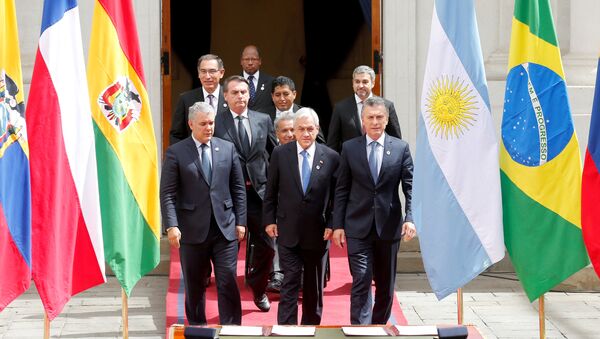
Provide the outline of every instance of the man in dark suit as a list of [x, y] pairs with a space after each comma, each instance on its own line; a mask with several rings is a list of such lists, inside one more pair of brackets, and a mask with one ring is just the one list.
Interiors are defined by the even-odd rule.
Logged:
[[194, 325], [206, 325], [205, 302], [205, 287], [204, 283], [211, 260], [214, 265], [218, 298], [219, 316], [221, 324], [241, 324], [241, 304], [240, 295], [236, 280], [238, 241], [244, 239], [246, 219], [246, 194], [242, 169], [234, 145], [227, 141], [213, 137], [215, 113], [211, 105], [199, 101], [189, 108], [189, 124], [192, 131], [191, 136], [168, 148], [163, 166], [160, 187], [160, 195], [163, 224], [167, 232], [170, 244], [179, 249], [185, 286], [185, 305], [187, 320]]
[[[340, 170], [335, 193], [334, 228], [333, 241], [337, 246], [342, 247], [347, 244], [350, 269], [353, 279], [351, 293], [351, 323], [364, 325], [369, 324], [386, 324], [391, 313], [396, 272], [397, 254], [401, 238], [407, 241], [413, 238], [416, 233], [412, 220], [411, 208], [413, 165], [408, 144], [404, 141], [384, 133], [390, 113], [385, 105], [385, 100], [376, 96], [366, 99], [362, 112], [362, 122], [367, 135], [354, 138], [344, 143], [342, 147]], [[405, 197], [405, 218], [402, 218], [402, 209], [398, 191], [400, 183]], [[371, 296], [371, 283], [374, 279], [376, 288], [374, 307]]]
[[[353, 73], [353, 87], [354, 95], [338, 102], [334, 107], [329, 126], [327, 140], [327, 145], [331, 148], [339, 152], [343, 142], [364, 134], [360, 114], [363, 103], [366, 99], [372, 96], [372, 88], [374, 87], [375, 73], [373, 69], [364, 65], [356, 67]], [[385, 131], [388, 135], [402, 139], [401, 131], [396, 111], [392, 102], [384, 99], [385, 105], [389, 113], [389, 122]]]
[[240, 60], [242, 68], [242, 75], [248, 82], [250, 87], [249, 90], [250, 97], [249, 98], [248, 109], [265, 113], [266, 113], [273, 108], [273, 103], [270, 98], [271, 88], [273, 77], [263, 71], [260, 70], [262, 62], [257, 46], [249, 45], [243, 49]]
[[283, 76], [278, 76], [272, 81], [271, 88], [271, 96], [273, 107], [267, 112], [273, 121], [284, 112], [292, 112], [294, 113], [302, 107], [294, 103], [297, 94], [294, 81], [291, 78]]
[[188, 109], [195, 103], [201, 101], [209, 103], [217, 114], [227, 110], [227, 106], [224, 100], [223, 93], [219, 83], [225, 73], [223, 61], [217, 55], [207, 54], [200, 57], [198, 61], [198, 77], [201, 83], [201, 87], [182, 93], [180, 96], [172, 116], [172, 121], [169, 140], [171, 145], [190, 136], [191, 131], [187, 122], [187, 117]]
[[309, 108], [301, 108], [296, 114], [294, 120], [294, 132], [297, 142], [292, 142], [276, 148], [272, 155], [269, 170], [267, 189], [263, 206], [265, 230], [273, 238], [277, 237], [281, 265], [285, 274], [281, 290], [278, 312], [278, 325], [298, 325], [298, 297], [303, 269], [302, 325], [320, 325], [323, 303], [324, 272], [328, 242], [332, 232], [330, 218], [335, 187], [335, 177], [339, 164], [339, 155], [334, 151], [315, 142], [319, 128], [319, 121], [316, 112]]
[[[294, 81], [291, 78], [283, 76], [277, 76], [272, 83], [272, 91], [271, 95], [274, 106], [272, 109], [267, 112], [274, 122], [282, 113], [288, 112], [295, 113], [302, 107], [294, 103], [296, 96], [296, 90]], [[317, 137], [317, 142], [321, 143], [325, 143], [325, 138], [323, 133], [319, 128], [319, 133]]]
[[265, 232], [262, 221], [262, 203], [266, 189], [267, 171], [269, 156], [276, 144], [273, 125], [268, 115], [248, 109], [249, 91], [248, 80], [235, 74], [224, 81], [224, 95], [229, 107], [229, 111], [217, 115], [215, 122], [215, 136], [233, 142], [239, 155], [245, 182], [247, 197], [247, 222], [249, 234], [248, 253], [249, 266], [246, 275], [246, 281], [253, 291], [255, 304], [260, 310], [265, 312], [270, 309], [270, 303], [265, 291], [269, 274], [271, 270], [273, 255], [273, 241]]

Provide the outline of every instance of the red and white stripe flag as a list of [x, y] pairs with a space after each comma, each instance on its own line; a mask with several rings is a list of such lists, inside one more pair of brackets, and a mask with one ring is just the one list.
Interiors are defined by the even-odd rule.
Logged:
[[49, 319], [54, 319], [73, 295], [99, 284], [105, 282], [103, 245], [99, 201], [94, 135], [90, 109], [81, 37], [79, 13], [76, 0], [45, 0], [39, 44], [35, 62], [26, 114], [29, 135], [32, 201], [32, 275]]

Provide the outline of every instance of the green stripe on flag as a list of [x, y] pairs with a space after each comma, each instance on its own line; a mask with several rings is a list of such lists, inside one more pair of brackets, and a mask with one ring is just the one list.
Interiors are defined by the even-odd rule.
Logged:
[[552, 18], [551, 8], [548, 0], [516, 0], [515, 3], [514, 15], [516, 19], [529, 26], [530, 32], [549, 43], [555, 46], [558, 46]]
[[127, 181], [120, 162], [111, 146], [94, 121], [94, 127], [97, 156], [98, 177], [105, 255], [105, 259], [115, 274], [128, 296], [140, 278], [151, 271], [157, 266], [160, 259], [159, 239], [157, 239], [143, 215]]
[[505, 173], [501, 171], [503, 215], [505, 243], [518, 276], [530, 301], [534, 300], [563, 281], [567, 278], [590, 263], [583, 242], [581, 229], [572, 224], [529, 197], [513, 183]]

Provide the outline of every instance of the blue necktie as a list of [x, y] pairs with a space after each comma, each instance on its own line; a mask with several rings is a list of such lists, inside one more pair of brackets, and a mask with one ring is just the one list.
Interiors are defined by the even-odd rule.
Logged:
[[310, 176], [311, 170], [309, 165], [308, 154], [306, 150], [304, 150], [299, 153], [303, 156], [301, 171], [302, 181], [302, 185], [303, 193], [306, 193], [307, 188], [310, 180]]
[[254, 101], [256, 94], [256, 89], [253, 81], [254, 77], [253, 75], [249, 75], [248, 77], [249, 87], [249, 93], [250, 97], [249, 99], [249, 103], [251, 103]]
[[377, 183], [378, 179], [378, 168], [376, 150], [377, 150], [378, 142], [373, 140], [370, 144], [371, 149], [370, 152], [368, 161], [370, 170], [374, 183]]
[[212, 177], [212, 173], [210, 160], [208, 154], [210, 150], [207, 144], [202, 144], [201, 147], [201, 165], [203, 173], [209, 185], [211, 184]]

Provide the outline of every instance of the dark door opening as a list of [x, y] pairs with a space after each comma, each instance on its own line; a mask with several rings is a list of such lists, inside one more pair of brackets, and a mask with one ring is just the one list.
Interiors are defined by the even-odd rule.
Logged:
[[207, 53], [219, 54], [225, 64], [225, 77], [241, 73], [240, 54], [245, 45], [254, 44], [259, 47], [262, 60], [261, 70], [274, 76], [284, 75], [293, 79], [296, 84], [298, 93], [295, 103], [314, 108], [319, 115], [322, 130], [326, 135], [333, 105], [339, 100], [352, 94], [351, 75], [353, 68], [361, 64], [372, 65], [372, 50], [370, 1], [360, 0], [339, 0], [331, 1], [297, 0], [280, 1], [272, 0], [227, 0], [215, 1], [209, 0], [181, 1], [163, 0], [163, 64], [163, 74], [167, 69], [168, 73], [163, 75], [163, 147], [167, 144], [171, 113], [180, 93], [199, 86], [196, 67], [198, 57]]

